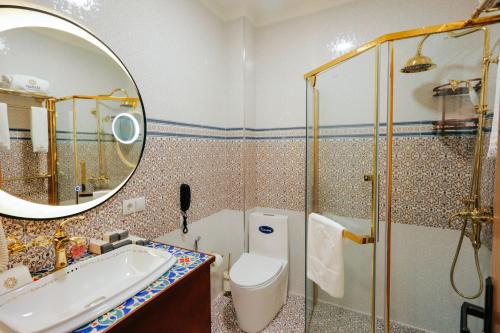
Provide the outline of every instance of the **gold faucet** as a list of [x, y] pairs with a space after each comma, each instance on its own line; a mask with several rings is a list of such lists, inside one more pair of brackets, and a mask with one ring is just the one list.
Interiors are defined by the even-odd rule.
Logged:
[[85, 241], [83, 237], [69, 237], [64, 228], [66, 224], [75, 221], [81, 221], [85, 219], [85, 215], [64, 219], [58, 226], [53, 237], [43, 236], [39, 236], [27, 243], [24, 243], [16, 237], [12, 236], [8, 236], [7, 239], [8, 249], [9, 255], [11, 255], [23, 252], [32, 247], [48, 246], [52, 243], [54, 245], [55, 255], [54, 270], [56, 271], [68, 266], [67, 247], [69, 243], [81, 243]]
[[54, 247], [55, 251], [55, 255], [54, 270], [56, 271], [64, 268], [68, 266], [67, 247], [70, 242], [77, 242], [83, 239], [80, 237], [69, 237], [64, 228], [66, 224], [75, 221], [81, 221], [85, 219], [85, 216], [77, 216], [66, 219], [61, 222], [57, 228], [52, 240]]

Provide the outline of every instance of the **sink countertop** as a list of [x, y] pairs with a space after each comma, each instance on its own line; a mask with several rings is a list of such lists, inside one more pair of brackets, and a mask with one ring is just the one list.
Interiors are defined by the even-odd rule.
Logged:
[[[146, 246], [151, 248], [162, 249], [170, 253], [178, 259], [172, 268], [145, 289], [135, 295], [117, 307], [103, 315], [93, 321], [74, 331], [74, 333], [86, 333], [105, 332], [146, 304], [151, 301], [157, 296], [169, 289], [180, 280], [199, 267], [207, 262], [210, 263], [214, 261], [214, 257], [204, 253], [198, 252], [156, 242], [150, 242]], [[32, 274], [34, 280], [37, 280], [49, 274], [51, 269], [50, 268]], [[85, 260], [96, 256], [91, 254], [86, 254], [77, 261]]]

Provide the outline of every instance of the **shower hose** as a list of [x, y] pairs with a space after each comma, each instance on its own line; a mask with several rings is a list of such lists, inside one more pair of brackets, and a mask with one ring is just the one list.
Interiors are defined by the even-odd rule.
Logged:
[[[475, 263], [477, 274], [479, 281], [479, 290], [474, 294], [469, 296], [464, 294], [460, 291], [458, 289], [455, 284], [454, 278], [454, 274], [456, 266], [461, 249], [465, 235], [467, 224], [467, 220], [465, 217], [463, 224], [458, 244], [455, 253], [450, 272], [450, 280], [452, 287], [457, 294], [464, 298], [469, 299], [475, 299], [481, 295], [484, 287], [483, 276], [480, 265], [479, 261], [479, 257], [478, 253], [479, 249], [473, 246], [474, 252]], [[451, 216], [450, 221], [456, 216]]]

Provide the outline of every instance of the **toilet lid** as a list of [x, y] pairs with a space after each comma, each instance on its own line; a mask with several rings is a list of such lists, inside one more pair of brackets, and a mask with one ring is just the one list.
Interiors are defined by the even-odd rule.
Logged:
[[230, 279], [239, 286], [246, 287], [252, 287], [264, 284], [275, 277], [280, 271], [285, 262], [278, 259], [246, 253], [244, 253], [231, 268], [230, 273]]

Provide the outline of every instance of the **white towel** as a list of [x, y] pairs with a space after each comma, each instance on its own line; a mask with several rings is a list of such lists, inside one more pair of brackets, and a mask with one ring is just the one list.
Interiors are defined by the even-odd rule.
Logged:
[[31, 107], [31, 137], [33, 148], [33, 152], [48, 152], [48, 128], [47, 109], [40, 107]]
[[10, 83], [10, 89], [17, 90], [21, 90], [30, 92], [41, 93], [47, 93], [51, 84], [47, 81], [33, 76], [18, 74], [11, 75], [3, 75], [4, 79], [2, 81], [8, 80]]
[[319, 285], [322, 289], [333, 297], [340, 298], [344, 297], [344, 284], [343, 235], [344, 227], [328, 218], [314, 213], [309, 216], [307, 243], [307, 277], [314, 282]]
[[8, 119], [7, 104], [3, 103], [0, 103], [0, 146], [5, 148], [9, 150], [10, 148], [10, 139], [9, 126]]
[[490, 141], [488, 149], [487, 156], [492, 158], [496, 157], [497, 153], [498, 138], [499, 124], [500, 102], [500, 64], [497, 69], [496, 87], [494, 104], [493, 111], [494, 114], [492, 124], [490, 136]]

